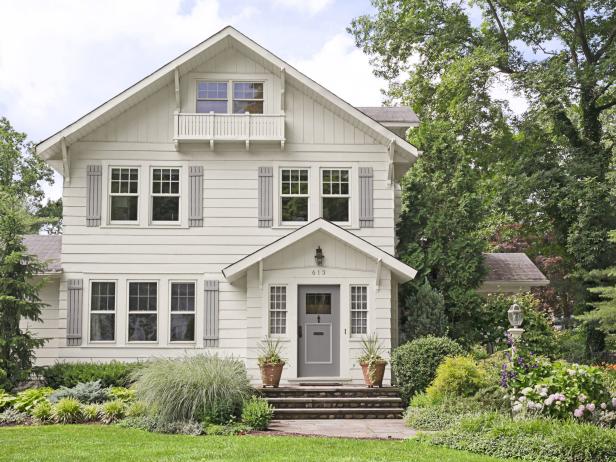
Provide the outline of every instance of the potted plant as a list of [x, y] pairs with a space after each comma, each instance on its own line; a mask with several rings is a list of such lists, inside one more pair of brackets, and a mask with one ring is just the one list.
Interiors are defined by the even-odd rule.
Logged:
[[285, 361], [281, 356], [282, 345], [279, 339], [272, 339], [271, 337], [267, 337], [260, 343], [259, 350], [258, 363], [260, 367], [263, 387], [270, 386], [276, 388], [279, 386], [281, 376]]
[[362, 353], [358, 360], [361, 366], [365, 383], [370, 388], [375, 386], [382, 387], [382, 385], [385, 369], [387, 362], [382, 356], [383, 350], [381, 343], [380, 343], [376, 334], [370, 335], [362, 339]]

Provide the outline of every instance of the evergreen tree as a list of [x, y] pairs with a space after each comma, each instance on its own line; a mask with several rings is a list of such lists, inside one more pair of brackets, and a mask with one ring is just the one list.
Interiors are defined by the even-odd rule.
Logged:
[[445, 304], [443, 295], [437, 290], [432, 288], [426, 278], [423, 284], [419, 285], [414, 293], [410, 294], [404, 304], [407, 308], [402, 319], [403, 327], [401, 330], [401, 343], [425, 336], [430, 335], [437, 337], [442, 337], [447, 335], [447, 328], [448, 324], [445, 312]]

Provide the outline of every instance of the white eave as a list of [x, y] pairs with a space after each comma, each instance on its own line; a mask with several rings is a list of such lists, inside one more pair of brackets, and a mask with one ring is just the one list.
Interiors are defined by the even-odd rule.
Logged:
[[359, 122], [380, 142], [386, 145], [392, 143], [396, 154], [402, 163], [413, 163], [420, 154], [417, 148], [393, 133], [386, 127], [367, 116], [359, 110], [306, 76], [232, 27], [228, 26], [119, 94], [53, 135], [37, 144], [36, 150], [45, 160], [58, 159], [62, 149], [62, 139], [69, 146], [97, 128], [173, 81], [177, 68], [180, 75], [186, 73], [201, 63], [200, 59], [206, 51], [221, 44], [226, 40], [231, 40], [261, 57], [271, 65], [272, 69], [284, 69], [287, 79], [301, 84], [316, 96], [322, 98], [342, 113]]
[[400, 261], [395, 257], [346, 230], [322, 218], [319, 218], [311, 222], [232, 264], [223, 269], [223, 274], [230, 283], [242, 277], [253, 265], [258, 264], [275, 253], [316, 232], [321, 231], [338, 239], [364, 253], [389, 269], [397, 278], [400, 283], [404, 283], [413, 279], [418, 272], [414, 269]]

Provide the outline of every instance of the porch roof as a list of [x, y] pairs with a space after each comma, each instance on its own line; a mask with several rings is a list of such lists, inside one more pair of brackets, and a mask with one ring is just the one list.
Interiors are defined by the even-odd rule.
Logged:
[[373, 258], [391, 270], [401, 283], [407, 282], [414, 278], [417, 271], [399, 260], [390, 254], [348, 231], [322, 218], [318, 218], [252, 253], [223, 269], [223, 274], [228, 281], [233, 282], [242, 276], [249, 268], [288, 246], [318, 231], [322, 231], [344, 242], [348, 245]]

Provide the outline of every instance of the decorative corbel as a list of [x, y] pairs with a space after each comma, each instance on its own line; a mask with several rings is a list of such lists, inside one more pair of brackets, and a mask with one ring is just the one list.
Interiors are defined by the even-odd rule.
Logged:
[[388, 164], [387, 168], [388, 174], [388, 186], [391, 186], [394, 182], [394, 160], [395, 140], [391, 139], [388, 145]]
[[382, 269], [382, 260], [383, 259], [379, 258], [377, 259], [375, 275], [376, 273], [376, 287], [380, 289]]
[[286, 74], [286, 69], [283, 67], [281, 67], [280, 72], [281, 85], [281, 89], [280, 98], [281, 96], [280, 105], [280, 109], [282, 114], [284, 114], [285, 110], [285, 96]]
[[261, 260], [260, 259], [258, 268], [259, 274], [259, 288], [261, 289], [263, 286], [263, 260]]
[[65, 184], [70, 184], [71, 179], [70, 178], [70, 160], [68, 152], [68, 146], [67, 148], [65, 137], [61, 137], [61, 142], [62, 157], [63, 165], [63, 175]]
[[181, 110], [181, 105], [180, 86], [180, 82], [179, 69], [177, 66], [174, 71], [175, 91], [176, 111], [179, 113]]

